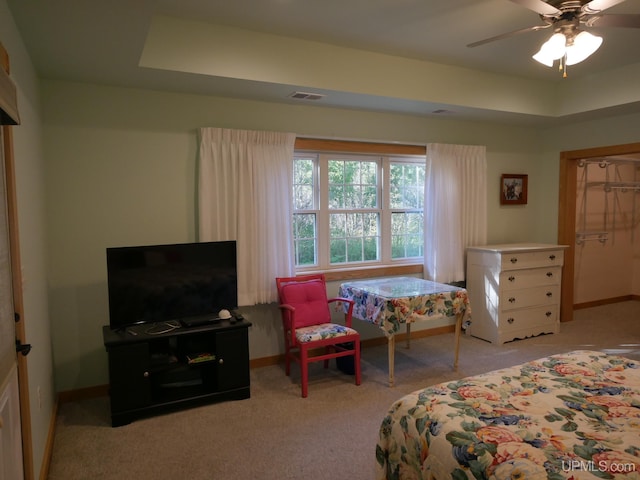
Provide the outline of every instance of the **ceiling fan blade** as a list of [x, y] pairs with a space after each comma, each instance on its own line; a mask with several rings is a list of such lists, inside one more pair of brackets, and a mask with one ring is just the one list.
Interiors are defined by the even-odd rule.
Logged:
[[593, 0], [582, 7], [582, 11], [588, 14], [592, 14], [601, 12], [617, 4], [621, 3], [626, 0]]
[[640, 28], [640, 14], [608, 14], [604, 15], [598, 15], [591, 18], [585, 22], [587, 26], [606, 27]]
[[495, 36], [479, 41], [466, 45], [471, 48], [486, 44], [495, 41], [510, 37], [516, 35], [533, 31], [535, 31], [547, 28], [551, 26], [551, 24], [544, 25], [539, 25], [525, 28], [509, 32]]
[[[560, 15], [561, 11], [555, 7], [541, 0], [509, 0], [520, 5], [541, 15], [549, 16]], [[592, 0], [595, 1], [599, 0]], [[618, 0], [621, 1], [625, 0]]]

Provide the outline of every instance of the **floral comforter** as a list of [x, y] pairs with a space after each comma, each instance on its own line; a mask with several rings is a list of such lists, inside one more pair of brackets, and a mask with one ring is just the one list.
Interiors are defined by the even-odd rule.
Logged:
[[554, 355], [517, 366], [429, 387], [405, 396], [393, 404], [381, 425], [376, 453], [378, 479], [514, 479], [640, 479], [640, 362], [596, 351], [575, 351], [570, 353]]

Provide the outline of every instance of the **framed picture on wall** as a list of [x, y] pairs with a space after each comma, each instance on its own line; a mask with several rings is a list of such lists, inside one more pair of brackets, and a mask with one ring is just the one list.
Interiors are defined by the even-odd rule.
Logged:
[[518, 174], [502, 174], [500, 185], [500, 204], [504, 205], [527, 204], [528, 175]]

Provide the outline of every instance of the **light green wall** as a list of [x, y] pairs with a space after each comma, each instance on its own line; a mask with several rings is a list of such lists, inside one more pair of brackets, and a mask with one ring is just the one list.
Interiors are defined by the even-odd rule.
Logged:
[[[489, 169], [489, 238], [491, 242], [514, 241], [555, 241], [555, 229], [541, 231], [535, 227], [540, 209], [552, 207], [554, 202], [544, 198], [543, 180], [548, 173], [539, 160], [537, 132], [529, 128], [356, 111], [276, 104], [51, 81], [45, 81], [42, 90], [45, 106], [45, 137], [50, 265], [49, 280], [57, 388], [62, 391], [107, 383], [106, 355], [102, 344], [101, 326], [108, 323], [106, 276], [104, 250], [108, 246], [196, 241], [195, 184], [196, 130], [202, 126], [289, 131], [302, 135], [416, 143], [438, 142], [487, 145]], [[251, 357], [256, 358], [280, 354], [281, 344], [278, 313], [269, 307], [255, 307], [244, 312], [254, 325], [250, 335]], [[530, 205], [516, 207], [500, 207], [498, 199], [499, 176], [504, 172], [530, 174]], [[363, 337], [380, 336], [381, 332], [362, 324]]]
[[544, 158], [549, 158], [555, 155], [558, 150], [566, 151], [605, 146], [633, 143], [640, 141], [640, 114], [622, 114], [612, 115], [607, 118], [599, 120], [586, 120], [572, 123], [558, 127], [547, 127], [541, 131]]
[[226, 25], [216, 25], [206, 21], [182, 19], [170, 16], [154, 15], [140, 59], [140, 66], [174, 72], [185, 72], [216, 77], [278, 84], [303, 86], [311, 91], [348, 92], [412, 101], [522, 113], [532, 115], [555, 116], [562, 105], [556, 99], [554, 82], [536, 80], [459, 67], [358, 49], [242, 29]]
[[[557, 239], [558, 161], [560, 150], [634, 141], [634, 132], [622, 117], [584, 125], [598, 131], [598, 136], [587, 136], [579, 125], [548, 130], [526, 127], [304, 106], [289, 105], [51, 81], [44, 81], [42, 91], [44, 100], [50, 269], [49, 274], [51, 312], [55, 358], [56, 386], [61, 391], [107, 383], [106, 355], [102, 344], [101, 326], [108, 323], [107, 295], [104, 250], [108, 246], [196, 241], [195, 186], [196, 131], [200, 126], [291, 131], [303, 136], [423, 143], [434, 142], [487, 145], [488, 183], [489, 243], [528, 241], [553, 242]], [[253, 323], [250, 335], [251, 358], [274, 356], [282, 352], [278, 313], [273, 307], [259, 306], [243, 311]], [[499, 178], [502, 173], [529, 174], [529, 204], [521, 206], [499, 206]], [[382, 335], [374, 328], [360, 325], [364, 338]], [[615, 133], [607, 138], [608, 124], [613, 126]]]

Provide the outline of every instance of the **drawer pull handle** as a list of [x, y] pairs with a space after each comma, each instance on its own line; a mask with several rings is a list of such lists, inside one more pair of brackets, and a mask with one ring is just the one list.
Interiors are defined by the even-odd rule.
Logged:
[[547, 311], [545, 315], [548, 317], [552, 316], [552, 312], [548, 311]]
[[513, 264], [517, 263], [518, 260], [517, 257], [512, 257], [510, 260], [511, 263]]
[[224, 362], [223, 358], [220, 358], [218, 361], [219, 364], [222, 365], [224, 364]]
[[556, 259], [556, 256], [553, 254], [552, 253], [549, 257], [549, 259], [553, 261], [554, 260]]
[[551, 272], [547, 272], [546, 276], [550, 278], [553, 277], [553, 273]]
[[514, 282], [515, 281], [515, 277], [514, 276], [510, 276], [509, 278], [508, 276], [508, 279], [510, 282]]
[[511, 303], [514, 303], [516, 301], [515, 297], [511, 297], [507, 300]]
[[546, 295], [547, 297], [551, 298], [553, 296], [552, 292], [547, 292]]
[[511, 317], [507, 319], [507, 323], [512, 324], [513, 324], [514, 320], [515, 322], [514, 318]]
[[143, 373], [143, 377], [148, 378], [150, 374], [148, 373], [150, 372], [146, 371]]

